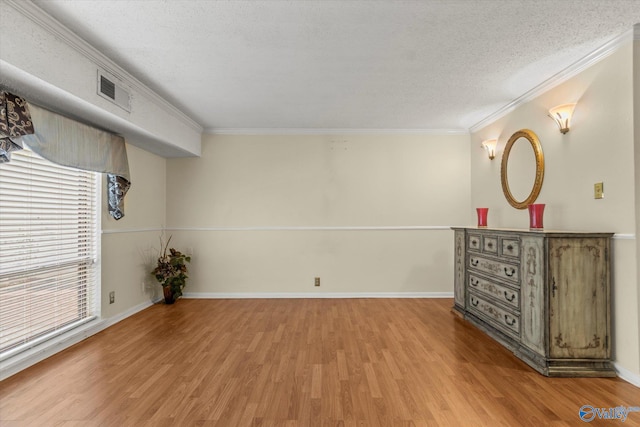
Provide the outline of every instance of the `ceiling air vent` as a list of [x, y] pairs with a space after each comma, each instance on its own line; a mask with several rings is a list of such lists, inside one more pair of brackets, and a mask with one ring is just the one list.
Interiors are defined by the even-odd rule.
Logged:
[[101, 75], [100, 78], [100, 93], [112, 99], [113, 100], [115, 100], [115, 84], [109, 80], [105, 77]]
[[130, 94], [121, 84], [117, 83], [115, 78], [100, 70], [98, 70], [98, 95], [99, 95], [120, 107], [129, 112], [131, 111], [130, 102]]

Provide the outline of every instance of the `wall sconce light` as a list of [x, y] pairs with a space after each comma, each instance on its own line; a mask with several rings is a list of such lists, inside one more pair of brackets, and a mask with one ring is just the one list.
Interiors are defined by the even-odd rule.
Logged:
[[570, 122], [576, 103], [569, 103], [554, 107], [549, 110], [549, 115], [557, 124], [562, 134], [566, 134], [569, 130], [570, 126]]
[[484, 140], [481, 144], [482, 148], [483, 148], [487, 151], [489, 158], [489, 159], [493, 160], [495, 158], [495, 154], [497, 142], [497, 139], [491, 139], [489, 140]]

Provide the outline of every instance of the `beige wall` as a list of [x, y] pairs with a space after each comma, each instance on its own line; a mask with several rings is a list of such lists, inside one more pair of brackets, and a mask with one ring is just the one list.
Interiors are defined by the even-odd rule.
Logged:
[[[632, 42], [630, 41], [610, 56], [562, 84], [521, 106], [503, 118], [471, 135], [471, 205], [489, 207], [489, 226], [528, 228], [528, 212], [510, 207], [502, 193], [500, 175], [500, 163], [502, 151], [509, 137], [516, 131], [523, 128], [531, 129], [538, 135], [544, 152], [546, 166], [543, 187], [537, 202], [547, 204], [544, 217], [545, 228], [558, 229], [614, 232], [618, 235], [613, 241], [613, 326], [614, 358], [619, 365], [637, 374], [640, 372], [638, 303], [639, 297], [637, 270], [635, 176], [634, 169], [633, 58]], [[555, 124], [546, 114], [549, 107], [573, 101], [578, 103], [569, 133], [561, 135]], [[496, 160], [490, 161], [479, 147], [482, 140], [499, 137]], [[600, 200], [593, 199], [593, 184], [604, 181], [605, 198]]]
[[[467, 223], [469, 210], [469, 168], [468, 135], [410, 136], [354, 136], [241, 136], [205, 135], [201, 158], [167, 160], [167, 225], [177, 244], [194, 252], [189, 293], [351, 293], [452, 292], [451, 233], [447, 226]], [[322, 279], [321, 288], [314, 288], [313, 279], [318, 276]], [[440, 229], [401, 229], [415, 226], [444, 228]]]
[[[158, 250], [161, 231], [165, 223], [166, 187], [166, 159], [127, 144], [127, 149], [131, 174], [132, 186], [125, 200], [125, 217], [116, 222], [107, 212], [107, 202], [103, 201], [102, 220], [102, 238], [101, 253], [102, 263], [101, 292], [102, 318], [109, 318], [148, 302], [161, 292], [149, 273], [154, 262], [154, 253]], [[116, 291], [116, 302], [110, 305], [108, 295], [112, 291]], [[103, 200], [106, 200], [105, 190], [103, 190]]]

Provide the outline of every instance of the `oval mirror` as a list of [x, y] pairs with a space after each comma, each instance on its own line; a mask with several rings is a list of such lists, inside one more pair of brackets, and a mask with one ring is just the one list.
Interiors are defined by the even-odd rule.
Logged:
[[544, 176], [544, 158], [541, 145], [535, 133], [527, 129], [523, 129], [514, 133], [507, 142], [502, 156], [501, 171], [501, 181], [504, 194], [510, 205], [518, 209], [525, 209], [529, 205], [534, 203], [540, 193]]

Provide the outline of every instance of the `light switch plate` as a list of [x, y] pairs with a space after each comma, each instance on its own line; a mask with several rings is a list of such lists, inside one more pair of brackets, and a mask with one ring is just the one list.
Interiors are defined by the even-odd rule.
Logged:
[[604, 194], [603, 183], [604, 182], [594, 183], [594, 198], [596, 199], [600, 199], [604, 198]]

